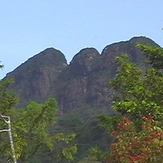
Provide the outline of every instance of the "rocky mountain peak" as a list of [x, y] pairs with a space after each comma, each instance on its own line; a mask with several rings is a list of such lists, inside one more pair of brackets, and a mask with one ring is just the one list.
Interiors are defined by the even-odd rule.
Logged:
[[136, 45], [140, 43], [140, 44], [144, 44], [154, 46], [160, 46], [151, 39], [147, 37], [143, 36], [138, 36], [140, 37], [134, 37], [129, 40], [130, 45], [131, 44], [135, 44]]
[[110, 106], [112, 101], [111, 97], [112, 93], [112, 90], [109, 84], [111, 79], [114, 77], [117, 72], [118, 65], [116, 61], [115, 62], [115, 57], [125, 54], [129, 54], [133, 62], [144, 65], [145, 58], [142, 53], [137, 47], [137, 43], [140, 43], [149, 45], [158, 46], [155, 42], [148, 38], [144, 37], [135, 37], [127, 41], [123, 41], [106, 46], [100, 55], [98, 51], [94, 48], [87, 48], [83, 49], [76, 54], [73, 58], [69, 65], [67, 65], [67, 62], [63, 53], [58, 50], [51, 48], [46, 49], [28, 60], [8, 75], [14, 78], [15, 82], [12, 89], [16, 91], [20, 97], [20, 101], [22, 105], [26, 105], [29, 101], [34, 100], [38, 102], [44, 102], [51, 97], [55, 97], [59, 103], [60, 110], [63, 112], [68, 112], [72, 109], [80, 108], [83, 104], [85, 108], [86, 105], [97, 106]]
[[102, 52], [102, 56], [109, 55], [113, 55], [111, 54], [115, 55], [118, 52], [120, 52], [119, 55], [123, 54], [128, 52], [129, 55], [130, 50], [134, 48], [137, 48], [137, 44], [140, 44], [138, 43], [142, 44], [156, 46], [160, 46], [154, 42], [154, 41], [149, 38], [142, 36], [139, 37], [134, 37], [127, 41], [123, 41], [111, 44], [112, 45], [107, 45]]
[[52, 48], [48, 48], [38, 54], [31, 58], [27, 61], [29, 64], [29, 60], [31, 62], [36, 62], [36, 64], [40, 64], [42, 66], [52, 66], [50, 65], [55, 66], [53, 65], [57, 66], [61, 66], [63, 64], [67, 64], [66, 58], [65, 58], [64, 54], [60, 51], [56, 49]]
[[103, 67], [107, 69], [110, 68], [108, 69], [112, 70], [110, 71], [115, 73], [111, 73], [111, 76], [114, 76], [117, 68], [117, 65], [115, 59], [118, 56], [122, 56], [120, 55], [126, 54], [130, 55], [132, 61], [141, 65], [143, 65], [143, 64], [146, 59], [143, 55], [143, 53], [137, 48], [137, 44], [142, 44], [156, 46], [160, 46], [157, 44], [152, 40], [146, 37], [140, 36], [142, 37], [134, 37], [132, 38], [128, 41], [123, 41], [106, 46], [102, 52]]
[[73, 69], [73, 74], [76, 75], [84, 75], [84, 76], [88, 74], [90, 72], [96, 67], [96, 63], [99, 61], [100, 53], [94, 48], [87, 48], [83, 49], [78, 53], [74, 56], [70, 64], [70, 68]]
[[53, 92], [51, 92], [51, 87], [54, 83], [54, 86], [56, 81], [57, 76], [61, 73], [64, 68], [67, 67], [67, 62], [63, 53], [53, 48], [48, 48], [32, 57], [22, 64], [12, 72], [7, 75], [7, 77], [9, 77], [13, 78], [15, 82], [11, 89], [16, 90], [16, 91], [20, 96], [20, 101], [21, 105], [27, 104], [30, 100], [34, 100], [40, 102], [45, 102], [48, 98], [52, 96]]
[[99, 56], [100, 55], [98, 51], [94, 48], [85, 48], [81, 50], [73, 57], [73, 58], [71, 62], [72, 63], [79, 59], [84, 59], [85, 60], [89, 58], [93, 58]]

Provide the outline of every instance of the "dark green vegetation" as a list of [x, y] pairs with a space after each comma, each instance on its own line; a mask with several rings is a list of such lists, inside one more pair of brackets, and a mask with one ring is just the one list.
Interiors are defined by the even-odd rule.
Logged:
[[111, 145], [112, 149], [108, 158], [111, 163], [126, 162], [126, 163], [135, 162], [142, 163], [146, 162], [153, 163], [161, 163], [163, 159], [162, 152], [163, 154], [163, 49], [157, 47], [147, 46], [139, 44], [138, 47], [144, 52], [146, 57], [150, 59], [148, 63], [152, 65], [144, 70], [137, 65], [129, 61], [129, 55], [124, 55], [116, 58], [120, 64], [120, 68], [114, 80], [111, 81], [111, 84], [115, 91], [115, 95], [113, 109], [114, 109], [121, 113], [122, 116], [117, 116], [113, 117], [107, 116], [100, 116], [100, 118], [103, 123], [105, 127], [113, 131], [112, 134], [116, 137], [116, 141]]
[[[114, 130], [121, 118], [120, 113], [130, 117], [134, 120], [140, 122], [140, 117], [153, 113], [157, 116], [156, 107], [159, 115], [162, 105], [161, 101], [159, 105], [162, 88], [153, 81], [158, 81], [157, 71], [144, 63], [149, 61], [137, 47], [137, 43], [155, 46], [158, 48], [147, 47], [140, 45], [140, 47], [143, 51], [148, 52], [148, 57], [155, 68], [160, 68], [163, 64], [157, 56], [157, 52], [162, 57], [159, 46], [150, 39], [143, 37], [136, 37], [128, 41], [113, 44], [106, 47], [100, 55], [96, 49], [92, 48], [83, 49], [79, 53], [75, 55], [73, 59], [69, 65], [67, 64], [64, 56], [61, 52], [51, 48], [44, 51], [30, 59], [8, 75], [7, 78], [12, 78], [16, 81], [9, 89], [16, 91], [20, 98], [20, 103], [17, 108], [26, 108], [22, 109], [15, 110], [16, 96], [10, 93], [10, 100], [2, 101], [3, 106], [0, 106], [1, 109], [8, 107], [11, 111], [3, 113], [13, 116], [14, 135], [19, 147], [17, 151], [19, 159], [24, 161], [37, 162], [36, 160], [41, 160], [41, 162], [58, 162], [55, 160], [60, 159], [72, 162], [78, 162], [82, 160], [86, 163], [88, 156], [92, 156], [93, 160], [97, 160], [105, 162], [108, 158], [109, 146], [114, 140], [108, 131], [112, 128]], [[55, 97], [59, 103], [59, 119], [56, 118], [57, 112], [57, 105], [54, 99], [49, 100], [47, 99]], [[129, 54], [132, 62], [138, 64], [139, 68], [134, 64], [129, 62], [128, 57], [123, 54]], [[118, 111], [111, 109], [113, 98], [116, 102], [113, 108]], [[108, 130], [105, 130], [100, 122], [100, 118]], [[32, 100], [43, 104], [32, 102], [26, 107], [24, 106]], [[74, 158], [73, 156], [76, 152], [76, 143], [78, 147], [78, 153]], [[147, 69], [149, 69], [146, 74], [146, 78], [143, 76]], [[6, 150], [9, 151], [9, 147], [4, 146]], [[110, 86], [111, 79], [116, 79], [112, 81], [112, 86]], [[143, 108], [143, 115], [140, 109]], [[98, 116], [104, 114], [108, 116]], [[151, 85], [154, 90], [152, 93]], [[119, 56], [118, 60], [114, 59]], [[155, 57], [152, 58], [154, 52]], [[62, 133], [66, 133], [67, 137]], [[160, 82], [162, 80], [160, 76]], [[102, 151], [106, 151], [104, 154]], [[4, 154], [6, 153], [4, 149]]]
[[13, 162], [12, 158], [13, 154], [11, 151], [10, 142], [8, 136], [8, 132], [3, 130], [8, 128], [5, 122], [6, 122], [3, 116], [10, 116], [12, 123], [12, 136], [14, 139], [14, 146], [17, 160], [21, 163], [30, 162], [61, 162], [66, 162], [74, 159], [73, 155], [77, 153], [77, 146], [74, 144], [70, 144], [74, 139], [76, 135], [72, 133], [70, 134], [65, 134], [60, 132], [53, 134], [50, 131], [50, 127], [57, 123], [57, 119], [58, 109], [58, 105], [55, 99], [51, 99], [47, 101], [47, 102], [43, 104], [39, 104], [35, 102], [29, 103], [25, 109], [16, 109], [16, 106], [18, 99], [14, 93], [8, 90], [9, 85], [10, 87], [11, 81], [5, 81], [0, 82], [0, 124], [1, 128], [0, 139], [1, 140], [0, 147], [0, 162]]

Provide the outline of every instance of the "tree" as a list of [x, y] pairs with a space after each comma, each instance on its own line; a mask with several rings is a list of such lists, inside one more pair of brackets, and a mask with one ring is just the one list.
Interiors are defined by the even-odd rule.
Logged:
[[[20, 110], [18, 115], [17, 113], [16, 115], [15, 128], [15, 135], [17, 151], [18, 157], [21, 162], [28, 162], [34, 160], [38, 160], [39, 157], [41, 161], [42, 160], [46, 158], [47, 158], [47, 154], [51, 156], [51, 161], [53, 161], [53, 159], [58, 160], [73, 160], [74, 156], [77, 152], [77, 146], [74, 144], [73, 146], [71, 143], [74, 139], [76, 135], [77, 134], [72, 134], [66, 135], [63, 133], [58, 133], [54, 135], [50, 132], [52, 132], [50, 128], [51, 127], [56, 124], [57, 116], [58, 113], [57, 104], [56, 100], [52, 98], [52, 99], [48, 100], [45, 104], [39, 104], [35, 102], [31, 102], [24, 110]], [[58, 144], [62, 142], [62, 146]]]
[[[149, 63], [153, 66], [148, 66], [145, 70], [139, 67], [135, 64], [130, 62], [128, 55], [124, 55], [116, 58], [120, 65], [119, 71], [114, 80], [111, 81], [111, 85], [113, 86], [115, 92], [113, 109], [115, 109], [122, 114], [120, 118], [116, 117], [101, 116], [100, 118], [106, 127], [110, 125], [113, 127], [109, 127], [113, 131], [112, 133], [115, 137], [116, 142], [111, 145], [112, 149], [109, 160], [112, 162], [158, 162], [162, 159], [163, 147], [163, 127], [163, 79], [163, 49], [144, 45], [137, 45], [145, 54], [145, 56], [149, 59]], [[147, 142], [149, 135], [151, 139], [148, 144]], [[145, 152], [146, 149], [150, 150], [150, 152]], [[129, 149], [127, 148], [131, 146], [129, 145], [133, 146]], [[127, 118], [122, 118], [124, 116]]]
[[141, 130], [138, 130], [138, 129], [135, 123], [126, 117], [122, 119], [124, 120], [119, 123], [118, 128], [117, 130], [112, 132], [112, 135], [116, 137], [116, 142], [112, 143], [111, 146], [111, 150], [108, 163], [109, 162], [114, 163], [122, 162], [131, 163], [131, 162], [136, 163], [147, 163], [145, 162], [156, 163], [161, 162], [163, 159], [162, 153], [163, 151], [163, 130], [159, 127], [158, 126], [160, 125], [158, 121], [156, 121], [151, 117], [143, 117], [142, 120], [143, 122], [141, 126]]
[[[13, 107], [17, 104], [18, 99], [13, 92], [9, 91], [8, 92], [8, 87], [12, 84], [12, 80], [7, 80], [5, 81], [0, 81], [0, 120], [0, 127], [1, 125], [0, 132], [1, 130], [0, 138], [1, 142], [0, 149], [1, 157], [0, 155], [0, 160], [3, 162], [8, 154], [9, 152], [10, 154], [10, 158], [11, 160], [13, 156], [13, 158], [15, 163], [16, 163], [16, 158], [14, 146], [13, 139], [11, 121], [12, 116], [11, 115], [13, 111]], [[8, 149], [8, 153], [2, 154], [6, 148]], [[4, 68], [3, 67], [3, 65], [0, 65], [0, 69]], [[7, 135], [5, 134], [9, 134], [9, 138]]]
[[163, 48], [156, 47], [143, 45], [142, 44], [138, 44], [138, 46], [144, 53], [147, 58], [149, 58], [149, 62], [154, 68], [159, 69], [163, 69]]
[[161, 73], [157, 70], [154, 68], [150, 68], [145, 71], [147, 72], [145, 72], [136, 65], [133, 63], [129, 62], [129, 59], [127, 55], [123, 55], [125, 56], [118, 57], [117, 59], [120, 63], [121, 67], [120, 66], [120, 71], [117, 75], [115, 79], [111, 83], [111, 84], [116, 92], [116, 98], [117, 98], [113, 107], [113, 109], [117, 110], [123, 114], [129, 115], [139, 119], [143, 116], [154, 116], [156, 120], [157, 119], [162, 119], [163, 117], [163, 112], [162, 108], [163, 102], [163, 78], [162, 73]]
[[8, 124], [8, 129], [1, 129], [0, 132], [8, 132], [9, 134], [10, 143], [11, 147], [12, 154], [14, 162], [14, 163], [18, 163], [17, 162], [15, 151], [13, 139], [12, 130], [11, 125], [11, 121], [10, 116], [8, 116], [0, 115], [1, 118], [4, 122]]
[[[58, 133], [55, 135], [51, 133], [51, 128], [57, 121], [58, 110], [58, 106], [57, 102], [54, 98], [50, 99], [44, 104], [39, 104], [35, 102], [31, 102], [25, 109], [16, 109], [16, 104], [18, 103], [18, 99], [14, 92], [9, 91], [9, 87], [12, 83], [12, 81], [8, 79], [9, 80], [4, 80], [0, 81], [0, 115], [6, 115], [6, 117], [11, 117], [12, 126], [11, 127], [13, 132], [15, 149], [16, 153], [16, 157], [19, 162], [34, 162], [41, 161], [45, 162], [47, 158], [50, 154], [50, 161], [54, 161], [54, 158], [65, 160], [73, 160], [74, 156], [77, 152], [77, 148], [76, 144], [72, 145], [71, 143], [75, 138], [75, 134], [66, 135], [63, 133]], [[0, 162], [4, 162], [11, 161], [12, 157], [12, 151], [10, 146], [9, 139], [7, 139], [6, 132], [0, 133], [0, 151], [1, 155], [0, 158]], [[7, 128], [7, 124], [0, 120], [0, 125], [3, 129]], [[65, 143], [60, 149], [58, 153], [58, 145], [61, 141]]]
[[55, 99], [50, 99], [44, 104], [39, 104], [35, 102], [31, 102], [24, 110], [20, 110], [15, 113], [14, 130], [15, 134], [14, 135], [16, 142], [16, 151], [18, 159], [22, 161], [23, 162], [31, 160], [36, 158], [39, 157], [40, 151], [42, 156], [43, 153], [41, 151], [44, 149], [48, 149], [53, 150], [53, 145], [54, 143], [49, 131], [49, 127], [55, 124], [56, 122], [56, 118], [58, 110], [57, 107], [57, 103]]

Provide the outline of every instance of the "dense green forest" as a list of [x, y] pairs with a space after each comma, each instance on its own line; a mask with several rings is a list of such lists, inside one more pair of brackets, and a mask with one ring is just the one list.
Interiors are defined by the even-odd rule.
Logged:
[[[107, 108], [94, 109], [93, 105], [82, 109], [82, 117], [81, 114], [81, 110], [76, 110], [70, 113], [62, 115], [59, 114], [58, 104], [56, 100], [52, 98], [43, 104], [36, 103], [31, 101], [24, 109], [17, 109], [19, 99], [16, 94], [8, 89], [12, 83], [12, 80], [7, 79], [0, 82], [0, 155], [0, 162], [14, 162], [12, 161], [23, 163], [27, 162], [32, 163], [47, 162], [66, 163], [70, 162], [87, 163], [161, 163], [163, 159], [163, 86], [163, 48], [141, 45], [138, 46], [149, 60], [147, 68], [142, 68], [130, 61], [130, 57], [126, 54], [116, 58], [119, 65], [119, 68], [117, 74], [110, 84], [113, 89], [113, 104], [112, 108], [117, 111], [111, 115], [107, 115]], [[9, 128], [9, 119], [5, 118], [11, 118], [11, 130], [8, 130]], [[11, 131], [13, 140], [13, 145], [9, 135], [10, 131]]]

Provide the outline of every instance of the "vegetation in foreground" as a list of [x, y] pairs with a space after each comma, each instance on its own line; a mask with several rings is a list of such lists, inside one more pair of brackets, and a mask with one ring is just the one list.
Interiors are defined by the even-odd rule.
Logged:
[[130, 62], [128, 55], [124, 55], [117, 58], [117, 59], [120, 64], [120, 69], [114, 80], [111, 83], [115, 91], [114, 102], [113, 110], [114, 109], [121, 113], [121, 116], [117, 117], [101, 116], [99, 117], [106, 128], [110, 130], [115, 138], [115, 142], [111, 144], [111, 151], [108, 157], [108, 163], [119, 163], [123, 162], [128, 163], [134, 162], [135, 163], [143, 163], [147, 162], [154, 163], [161, 163], [163, 159], [163, 127], [162, 129], [163, 123], [163, 49], [149, 46], [141, 45], [137, 45], [145, 54], [149, 59], [149, 63], [152, 65], [151, 68], [144, 70], [140, 68], [136, 65]]
[[[99, 115], [98, 117], [105, 128], [111, 132], [114, 139], [114, 141], [111, 145], [111, 150], [104, 152], [98, 148], [98, 144], [95, 148], [93, 148], [88, 157], [80, 161], [91, 162], [91, 158], [95, 162], [122, 163], [143, 163], [147, 162], [152, 163], [160, 163], [163, 159], [162, 152], [163, 154], [163, 71], [163, 49], [149, 46], [139, 45], [139, 47], [149, 59], [151, 66], [145, 70], [130, 62], [127, 54], [117, 58], [120, 65], [119, 71], [115, 78], [111, 83], [111, 84], [115, 91], [113, 108], [122, 114], [115, 116]], [[46, 159], [46, 162], [77, 162], [76, 156], [78, 149], [76, 143], [72, 143], [76, 137], [75, 133], [66, 135], [62, 132], [52, 134], [50, 128], [56, 124], [58, 111], [57, 107], [57, 103], [55, 99], [50, 99], [44, 104], [39, 104], [35, 102], [32, 102], [24, 109], [15, 110], [18, 99], [16, 95], [12, 92], [8, 91], [11, 81], [0, 81], [0, 110], [1, 120], [0, 122], [1, 130], [7, 128], [7, 126], [3, 119], [2, 115], [10, 116], [12, 121], [12, 132], [14, 139], [14, 146], [16, 153], [16, 157], [19, 162], [44, 162]], [[10, 145], [7, 132], [1, 132], [0, 135], [1, 145], [0, 143], [1, 162], [12, 161], [13, 154]], [[81, 126], [82, 121], [77, 125]], [[84, 138], [89, 138], [89, 136]]]
[[[8, 128], [5, 120], [2, 116], [8, 116], [11, 118], [12, 126], [12, 136], [14, 139], [14, 147], [16, 155], [16, 159], [20, 162], [24, 163], [27, 162], [39, 162], [43, 161], [50, 162], [68, 162], [73, 160], [74, 156], [77, 152], [77, 145], [71, 143], [77, 135], [73, 133], [66, 136], [64, 133], [57, 133], [53, 136], [50, 132], [50, 127], [56, 124], [57, 120], [58, 110], [58, 105], [56, 99], [49, 99], [45, 104], [39, 104], [35, 102], [31, 102], [25, 109], [16, 109], [16, 105], [18, 101], [17, 96], [12, 92], [7, 89], [12, 84], [11, 79], [7, 81], [0, 81], [0, 117], [1, 115], [0, 121], [1, 131]], [[8, 131], [0, 132], [0, 141], [1, 139], [0, 148], [0, 162], [13, 162], [13, 154], [11, 149], [9, 140], [8, 135]]]

